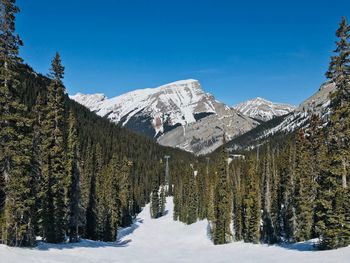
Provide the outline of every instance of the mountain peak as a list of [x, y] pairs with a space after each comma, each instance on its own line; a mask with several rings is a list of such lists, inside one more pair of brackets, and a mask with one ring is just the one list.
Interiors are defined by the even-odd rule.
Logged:
[[234, 108], [239, 111], [243, 114], [250, 117], [263, 121], [267, 121], [272, 119], [275, 117], [285, 115], [289, 113], [295, 109], [295, 107], [291, 105], [287, 104], [277, 103], [272, 102], [258, 96], [257, 98], [246, 101], [235, 106]]
[[122, 124], [124, 126], [136, 121], [136, 119], [143, 119], [143, 123], [148, 123], [148, 132], [150, 136], [153, 128], [156, 132], [151, 136], [156, 136], [162, 133], [167, 129], [165, 126], [171, 126], [184, 125], [195, 122], [198, 117], [197, 114], [203, 113], [210, 114], [216, 113], [216, 109], [214, 105], [213, 98], [202, 90], [201, 86], [198, 80], [192, 79], [186, 79], [173, 82], [154, 88], [139, 89], [108, 99], [102, 94], [94, 94], [90, 95], [78, 94], [71, 96], [72, 99], [85, 106], [99, 115], [110, 119], [114, 122]]

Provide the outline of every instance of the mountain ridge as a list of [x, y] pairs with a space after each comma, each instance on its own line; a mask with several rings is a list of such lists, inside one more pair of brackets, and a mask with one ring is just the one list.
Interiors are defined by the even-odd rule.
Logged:
[[272, 102], [261, 97], [257, 97], [238, 104], [232, 107], [239, 111], [243, 114], [252, 118], [257, 119], [263, 121], [267, 121], [277, 117], [285, 115], [293, 111], [296, 107], [292, 105], [284, 103], [280, 103]]
[[182, 149], [197, 154], [204, 154], [208, 152], [205, 148], [214, 150], [222, 144], [223, 133], [227, 135], [227, 139], [231, 139], [255, 127], [259, 122], [243, 115], [227, 105], [216, 100], [213, 95], [204, 91], [201, 86], [198, 80], [191, 79], [172, 82], [155, 88], [139, 89], [111, 98], [107, 98], [104, 94], [99, 93], [87, 95], [80, 93], [69, 97], [85, 106], [100, 116], [108, 118], [113, 122], [153, 138], [157, 139], [160, 144]]

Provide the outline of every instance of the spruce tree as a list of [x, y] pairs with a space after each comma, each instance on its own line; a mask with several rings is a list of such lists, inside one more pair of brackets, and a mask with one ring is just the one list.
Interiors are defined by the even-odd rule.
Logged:
[[189, 174], [189, 188], [188, 203], [188, 207], [187, 224], [192, 224], [196, 222], [198, 217], [198, 196], [197, 192], [198, 192], [196, 184], [196, 182], [193, 171], [191, 170]]
[[[350, 28], [344, 16], [336, 33], [337, 38], [335, 54], [331, 59], [329, 70], [326, 75], [336, 85], [336, 90], [331, 96], [331, 117], [329, 125], [328, 140], [328, 147], [330, 159], [330, 164], [327, 171], [323, 171], [322, 180], [320, 189], [322, 198], [321, 203], [321, 208], [325, 210], [318, 212], [324, 215], [323, 221], [325, 225], [321, 228], [321, 248], [328, 249], [346, 246], [350, 244], [350, 208], [348, 204], [349, 193], [348, 182], [350, 157], [349, 143], [350, 145], [350, 45], [349, 41], [350, 33]], [[333, 195], [333, 199], [330, 203], [327, 192]], [[328, 177], [324, 178], [325, 174]]]
[[245, 195], [243, 202], [243, 216], [244, 214], [243, 225], [244, 226], [243, 235], [244, 241], [247, 242], [258, 243], [260, 239], [260, 228], [261, 210], [260, 193], [259, 189], [260, 187], [259, 183], [259, 179], [256, 173], [256, 166], [251, 158], [247, 162], [247, 187]]
[[160, 215], [163, 216], [164, 216], [166, 211], [165, 212], [166, 206], [166, 199], [165, 186], [163, 185], [161, 185], [160, 190]]
[[[262, 222], [263, 222], [261, 234], [261, 238], [262, 242], [270, 244], [275, 243], [277, 238], [276, 236], [271, 214], [272, 202], [273, 202], [272, 197], [272, 188], [273, 180], [272, 167], [270, 149], [270, 145], [268, 145], [263, 162], [262, 168], [263, 188], [263, 197], [262, 195], [263, 207]], [[257, 173], [259, 172], [257, 168]], [[259, 166], [259, 163], [256, 164]]]
[[85, 238], [93, 240], [99, 240], [98, 225], [98, 212], [97, 189], [97, 181], [98, 173], [100, 169], [101, 161], [101, 148], [99, 143], [91, 153], [91, 160], [90, 158], [92, 164], [89, 177], [89, 183], [88, 198], [86, 212], [86, 221]]
[[32, 195], [35, 196], [34, 216], [33, 220], [35, 227], [35, 231], [36, 235], [41, 235], [41, 231], [40, 226], [41, 224], [40, 219], [40, 215], [42, 207], [43, 200], [41, 194], [41, 183], [43, 179], [42, 175], [43, 161], [42, 159], [43, 155], [42, 151], [43, 149], [42, 145], [43, 137], [42, 126], [45, 112], [44, 109], [46, 103], [45, 98], [42, 91], [37, 95], [36, 104], [34, 107], [34, 114], [33, 131], [32, 142], [31, 165], [31, 171], [33, 179], [32, 186]]
[[69, 120], [68, 147], [68, 160], [67, 164], [69, 180], [68, 195], [68, 233], [70, 242], [75, 242], [79, 241], [79, 231], [85, 224], [84, 209], [82, 205], [80, 185], [80, 170], [78, 160], [78, 137], [76, 125], [76, 119], [73, 113], [70, 111]]
[[150, 208], [151, 218], [156, 219], [154, 218], [158, 218], [160, 213], [159, 212], [160, 201], [159, 196], [159, 188], [158, 184], [155, 184], [153, 190], [151, 194], [151, 203]]
[[120, 204], [120, 226], [125, 227], [129, 227], [132, 223], [132, 219], [131, 210], [133, 203], [131, 191], [130, 174], [131, 172], [132, 162], [125, 157], [122, 159], [118, 178], [119, 188], [119, 192], [118, 196]]
[[216, 186], [215, 195], [215, 206], [214, 213], [215, 219], [214, 223], [213, 240], [215, 245], [225, 244], [232, 241], [231, 225], [232, 217], [232, 196], [230, 192], [230, 187], [228, 173], [228, 165], [227, 160], [228, 156], [224, 147], [223, 146], [222, 152], [220, 157], [220, 161], [218, 173], [218, 181]]
[[234, 235], [234, 239], [235, 241], [239, 241], [243, 239], [242, 234], [242, 227], [243, 229], [242, 220], [242, 207], [243, 189], [242, 182], [243, 166], [240, 161], [236, 161], [233, 165], [234, 169], [232, 173], [233, 175], [233, 215]]
[[64, 68], [62, 65], [60, 56], [57, 52], [52, 62], [50, 72], [51, 82], [48, 88], [48, 95], [46, 107], [45, 118], [43, 122], [43, 131], [44, 135], [43, 144], [43, 176], [42, 189], [43, 193], [41, 195], [44, 201], [42, 212], [42, 226], [43, 236], [46, 241], [50, 243], [59, 243], [64, 241], [66, 230], [66, 203], [67, 181], [68, 176], [65, 167], [64, 136], [63, 130], [64, 128], [64, 88], [62, 80], [64, 73]]
[[35, 203], [35, 198], [31, 189], [31, 184], [33, 181], [30, 164], [31, 160], [30, 156], [31, 152], [31, 130], [32, 122], [28, 115], [26, 106], [22, 104], [20, 94], [20, 85], [19, 76], [17, 71], [21, 60], [18, 55], [20, 46], [23, 44], [18, 35], [15, 34], [15, 15], [20, 11], [15, 4], [16, 0], [2, 0], [0, 4], [0, 95], [0, 178], [6, 183], [1, 185], [0, 197], [2, 200], [0, 211], [2, 224], [0, 229], [2, 242], [11, 246], [32, 246], [35, 241], [33, 218], [33, 207]]
[[311, 161], [308, 144], [303, 131], [299, 130], [296, 140], [296, 155], [295, 176], [296, 180], [295, 195], [296, 223], [294, 238], [296, 242], [299, 242], [311, 239], [313, 221], [313, 205], [314, 201], [313, 196], [313, 186], [315, 183], [312, 178]]

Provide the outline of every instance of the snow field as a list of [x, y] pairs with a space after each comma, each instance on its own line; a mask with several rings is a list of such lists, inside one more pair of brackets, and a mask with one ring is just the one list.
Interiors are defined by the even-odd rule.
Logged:
[[280, 246], [274, 246], [247, 244], [240, 242], [219, 246], [214, 246], [207, 236], [208, 221], [201, 221], [189, 226], [172, 220], [173, 214], [173, 203], [172, 198], [167, 198], [167, 213], [164, 217], [157, 219], [151, 219], [148, 204], [139, 215], [135, 223], [132, 227], [120, 230], [118, 236], [118, 242], [114, 243], [97, 242], [85, 240], [77, 244], [65, 244], [55, 245], [39, 243], [38, 247], [30, 249], [18, 248], [11, 248], [4, 246], [0, 246], [0, 263], [7, 263], [60, 263], [64, 262], [71, 263], [95, 263], [99, 262], [116, 263], [158, 263], [177, 262], [194, 263], [199, 262], [204, 263], [255, 262], [295, 262], [299, 263], [310, 262], [320, 263], [327, 262], [335, 263], [350, 262], [350, 247], [331, 251], [314, 251], [312, 241], [292, 245]]

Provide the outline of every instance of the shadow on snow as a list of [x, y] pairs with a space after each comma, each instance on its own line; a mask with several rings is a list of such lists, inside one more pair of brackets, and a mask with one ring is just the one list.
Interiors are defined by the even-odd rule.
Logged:
[[33, 249], [43, 251], [47, 251], [53, 249], [64, 250], [68, 249], [85, 248], [106, 248], [110, 247], [119, 248], [127, 247], [132, 240], [130, 239], [126, 239], [127, 236], [132, 234], [136, 229], [138, 229], [143, 222], [144, 221], [140, 219], [136, 219], [134, 223], [129, 227], [123, 228], [118, 230], [117, 241], [113, 242], [106, 242], [83, 239], [79, 242], [75, 243], [64, 243], [56, 244], [46, 243], [39, 240], [37, 247], [33, 248], [23, 248], [26, 249]]

